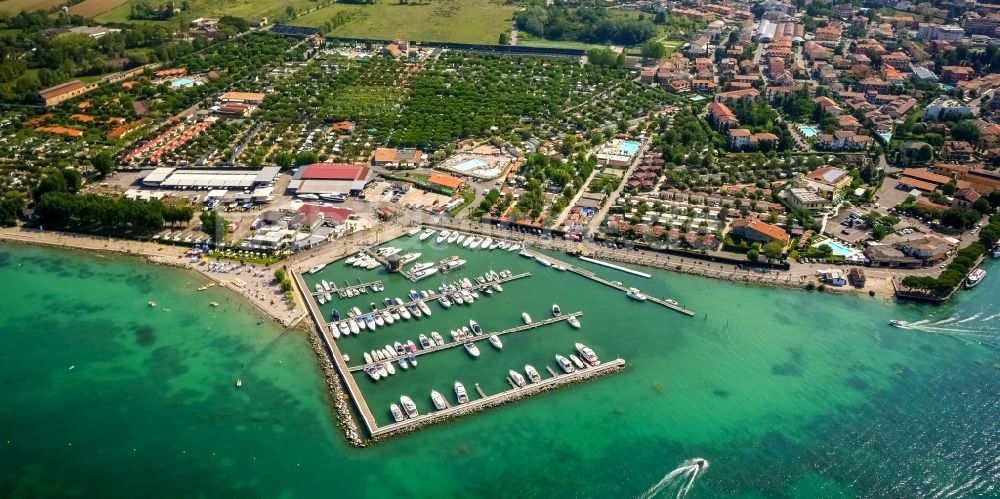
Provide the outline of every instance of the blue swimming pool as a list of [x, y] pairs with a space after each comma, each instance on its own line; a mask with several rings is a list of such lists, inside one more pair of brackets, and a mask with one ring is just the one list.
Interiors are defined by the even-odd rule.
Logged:
[[452, 167], [453, 170], [461, 172], [467, 172], [487, 165], [487, 162], [484, 160], [476, 158], [477, 159], [471, 159], [456, 165]]
[[832, 250], [832, 254], [836, 256], [849, 256], [858, 252], [857, 250], [847, 247], [833, 240], [828, 240], [820, 242], [814, 245], [814, 247], [818, 247], [825, 244], [829, 246]]
[[805, 138], [810, 138], [814, 137], [818, 135], [818, 131], [814, 127], [806, 125], [798, 125], [798, 128]]
[[639, 142], [633, 141], [624, 141], [619, 149], [619, 154], [629, 156], [634, 156], [638, 151], [641, 145]]
[[172, 82], [170, 86], [173, 88], [185, 88], [193, 86], [195, 82], [193, 80], [186, 78], [182, 78]]

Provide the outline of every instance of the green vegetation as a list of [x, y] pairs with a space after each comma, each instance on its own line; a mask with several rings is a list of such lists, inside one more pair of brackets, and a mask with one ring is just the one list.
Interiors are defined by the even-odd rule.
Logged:
[[558, 4], [554, 4], [547, 7], [536, 5], [527, 8], [516, 15], [515, 20], [518, 28], [532, 35], [550, 40], [573, 40], [591, 43], [610, 43], [628, 46], [637, 45], [650, 39], [658, 32], [653, 22], [642, 17], [634, 18], [618, 11], [597, 7], [586, 6], [573, 9], [564, 7]]
[[190, 214], [190, 207], [165, 205], [158, 201], [140, 201], [93, 195], [74, 195], [65, 191], [54, 191], [43, 194], [35, 205], [35, 212], [40, 226], [74, 231], [109, 235], [142, 237], [163, 228], [165, 221], [177, 221]]
[[213, 241], [218, 244], [223, 242], [229, 227], [228, 223], [219, 213], [214, 210], [206, 210], [201, 213], [200, 217], [201, 227], [202, 231], [212, 237]]

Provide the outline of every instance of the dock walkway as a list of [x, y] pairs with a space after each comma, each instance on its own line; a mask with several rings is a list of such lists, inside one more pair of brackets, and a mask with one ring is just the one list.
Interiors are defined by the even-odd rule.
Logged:
[[566, 314], [544, 320], [518, 326], [495, 332], [485, 332], [481, 335], [470, 336], [463, 340], [448, 342], [442, 345], [432, 347], [401, 355], [397, 355], [375, 363], [355, 366], [350, 368], [350, 372], [355, 372], [360, 371], [372, 365], [379, 364], [383, 362], [392, 362], [411, 356], [419, 356], [453, 348], [461, 347], [467, 342], [472, 342], [474, 343], [486, 340], [492, 335], [500, 336], [504, 335], [537, 328], [543, 326], [567, 320], [571, 317], [578, 317], [583, 315], [582, 311], [569, 314]]

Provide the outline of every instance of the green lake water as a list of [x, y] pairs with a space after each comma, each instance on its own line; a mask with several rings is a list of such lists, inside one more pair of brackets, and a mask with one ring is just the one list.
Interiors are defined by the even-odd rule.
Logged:
[[[418, 366], [376, 383], [361, 372], [356, 378], [381, 425], [389, 422], [388, 405], [407, 393], [424, 413], [431, 409], [430, 391], [436, 389], [454, 402], [454, 380], [495, 393], [505, 388], [507, 369], [555, 367], [554, 353], [570, 354], [576, 341], [590, 345], [603, 360], [622, 356], [629, 364], [624, 371], [434, 426], [360, 450], [347, 446], [335, 424], [317, 361], [301, 332], [283, 332], [227, 290], [195, 291], [207, 281], [196, 274], [151, 266], [137, 260], [17, 246], [0, 246], [0, 275], [3, 283], [0, 333], [0, 497], [153, 495], [157, 496], [412, 497], [639, 497], [684, 462], [700, 456], [711, 465], [693, 481], [689, 497], [895, 497], [1000, 495], [1000, 426], [998, 394], [1000, 387], [1000, 271], [991, 270], [983, 284], [944, 306], [892, 305], [871, 298], [746, 287], [656, 270], [649, 280], [583, 263], [601, 276], [641, 287], [649, 295], [674, 298], [698, 314], [691, 319], [651, 303], [637, 303], [610, 288], [506, 252], [462, 249], [406, 238], [391, 243], [431, 261], [458, 254], [470, 261], [464, 269], [443, 277], [449, 281], [491, 269], [533, 273], [529, 278], [504, 284], [504, 292], [447, 310], [430, 303], [434, 315], [339, 340], [354, 366], [367, 350], [436, 330], [444, 335], [474, 318], [489, 332], [520, 324], [523, 310], [537, 320], [548, 317], [554, 301], [566, 312], [583, 311], [581, 331], [562, 323], [504, 336], [502, 353], [482, 341], [478, 360], [457, 349], [421, 356]], [[323, 305], [324, 313], [358, 307], [442, 284], [440, 274], [414, 284], [399, 277], [332, 264], [307, 282], [385, 279], [386, 292]], [[658, 492], [671, 498], [682, 484], [675, 478]], [[910, 321], [908, 329], [889, 328], [890, 317]]]

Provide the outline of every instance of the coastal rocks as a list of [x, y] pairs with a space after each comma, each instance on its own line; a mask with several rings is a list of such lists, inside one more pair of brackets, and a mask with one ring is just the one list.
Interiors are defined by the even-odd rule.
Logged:
[[365, 441], [353, 416], [351, 405], [347, 403], [349, 399], [340, 379], [333, 366], [325, 346], [315, 330], [303, 328], [301, 329], [307, 333], [310, 344], [322, 367], [332, 403], [337, 415], [338, 424], [344, 432], [347, 442], [356, 447], [365, 447]]

